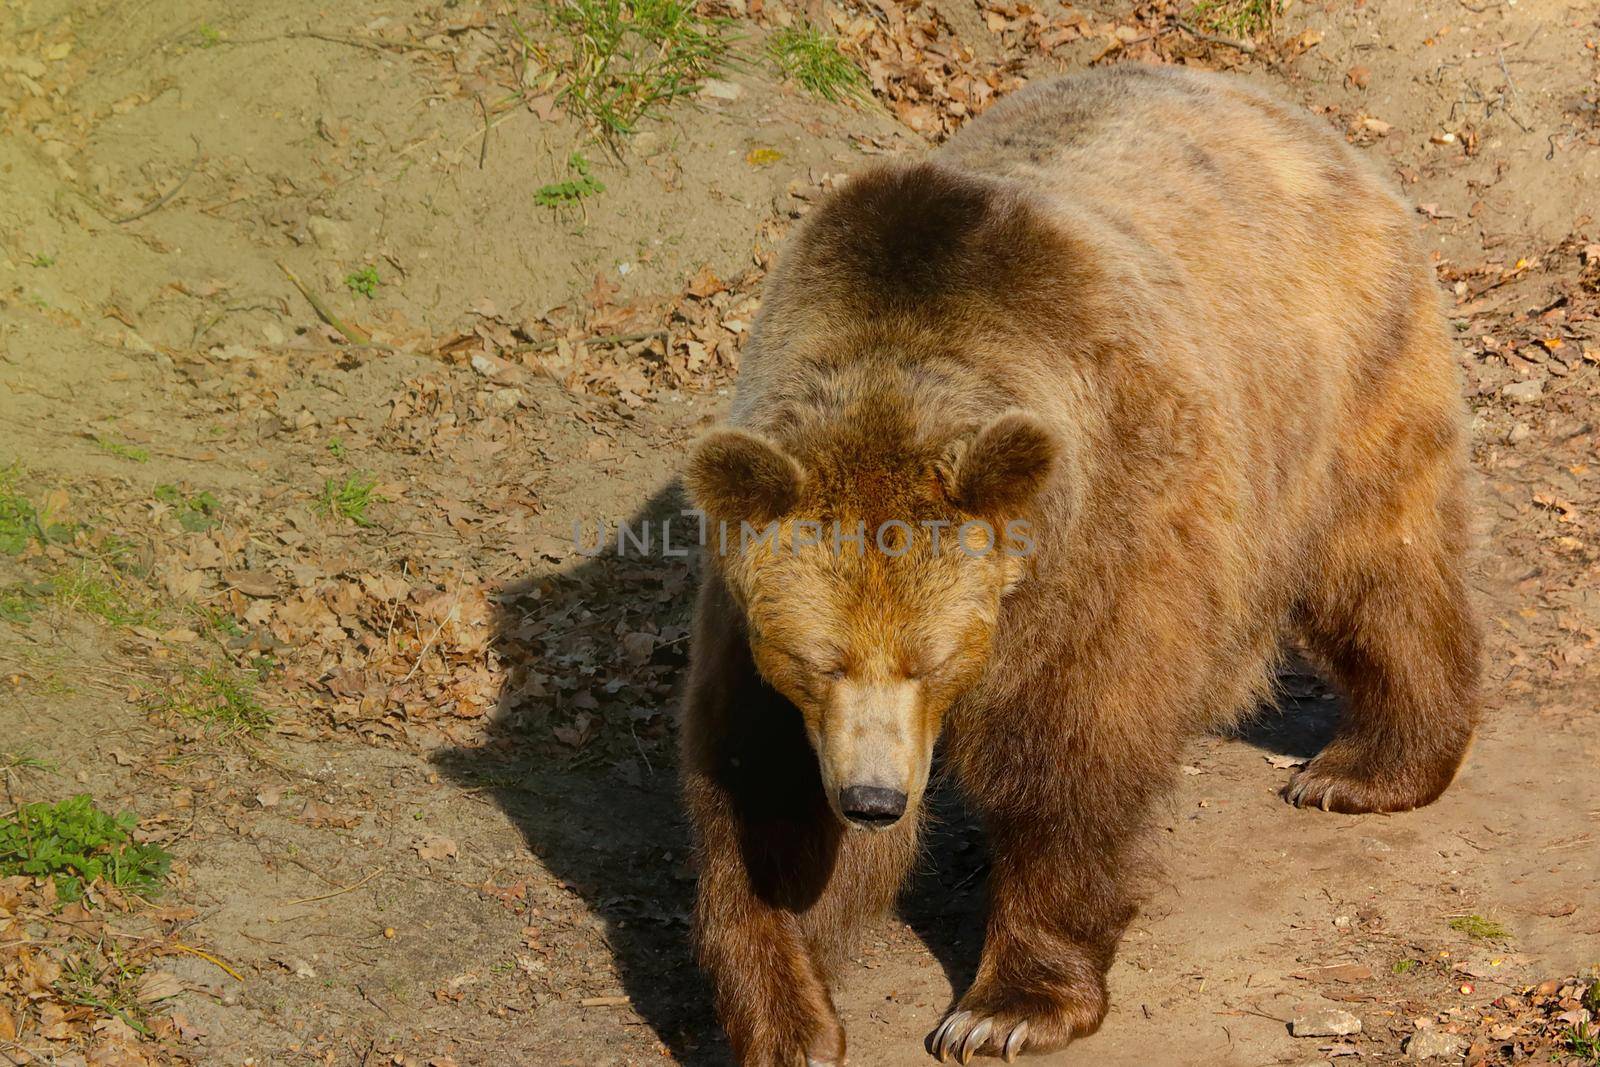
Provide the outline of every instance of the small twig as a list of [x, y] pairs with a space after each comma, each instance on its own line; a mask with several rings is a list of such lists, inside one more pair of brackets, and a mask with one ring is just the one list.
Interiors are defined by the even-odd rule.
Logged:
[[243, 977], [233, 968], [218, 958], [204, 951], [182, 943], [174, 942], [172, 947], [203, 959], [218, 967], [240, 982], [244, 982]]
[[647, 769], [647, 772], [654, 778], [654, 772], [653, 765], [644, 749], [635, 731], [631, 718], [629, 724], [629, 731], [636, 748]]
[[240, 929], [239, 934], [248, 939], [263, 944], [268, 944], [278, 946], [285, 946], [291, 942], [262, 938]]
[[303, 31], [292, 31], [284, 35], [291, 38], [306, 38], [347, 45], [378, 51], [394, 50], [401, 51], [413, 51], [450, 52], [449, 47], [432, 45], [421, 42], [411, 42], [391, 41], [380, 38], [351, 36], [308, 30]]
[[1594, 371], [1594, 366], [1587, 366], [1580, 373], [1569, 377], [1548, 391], [1546, 395], [1551, 396], [1557, 395], [1580, 382], [1587, 380]]
[[358, 983], [356, 987], [361, 996], [379, 1010], [386, 1017], [393, 1020], [392, 1014], [386, 1009], [374, 998]]
[[1499, 65], [1513, 96], [1517, 95], [1518, 89], [1514, 80], [1507, 66], [1503, 48], [1497, 50], [1497, 56]]
[[[598, 345], [619, 345], [657, 338], [669, 340], [669, 333], [664, 328], [635, 333], [603, 335], [572, 339], [571, 344]], [[557, 347], [565, 338], [557, 338], [533, 343], [527, 346], [518, 346], [511, 350], [513, 353], [539, 351]]]
[[624, 996], [598, 996], [579, 999], [579, 1005], [584, 1008], [599, 1007], [610, 1007], [631, 1006], [632, 1002], [630, 997]]
[[353, 343], [365, 345], [371, 343], [370, 336], [358, 328], [345, 323], [334, 314], [280, 259], [276, 264], [285, 275], [311, 305], [319, 317], [328, 325], [335, 329]]
[[1253, 55], [1257, 50], [1257, 46], [1252, 42], [1232, 38], [1209, 33], [1200, 30], [1182, 19], [1173, 19], [1173, 24], [1200, 40], [1232, 48]]
[[380, 867], [375, 869], [359, 882], [341, 888], [333, 892], [317, 896], [299, 899], [287, 902], [280, 906], [287, 907], [325, 900], [351, 892], [364, 886], [385, 869]]
[[489, 142], [489, 136], [491, 129], [488, 110], [481, 93], [474, 93], [475, 98], [481, 112], [484, 126], [478, 161], [478, 166], [480, 170], [484, 168]]
[[1233, 1008], [1228, 1011], [1212, 1012], [1217, 1015], [1251, 1015], [1271, 1020], [1275, 1022], [1286, 1024], [1291, 1021], [1287, 1018], [1273, 1015], [1257, 1009], [1249, 1008]]
[[194, 157], [186, 171], [173, 187], [164, 194], [134, 213], [122, 217], [110, 218], [113, 224], [125, 224], [149, 215], [169, 202], [183, 187], [197, 169], [202, 155], [201, 145], [198, 138], [193, 138], [196, 150]]
[[403, 686], [411, 680], [420, 668], [426, 656], [441, 632], [444, 625], [456, 617], [459, 604], [454, 602], [444, 618], [439, 621], [433, 632], [426, 640], [414, 664], [399, 684]]

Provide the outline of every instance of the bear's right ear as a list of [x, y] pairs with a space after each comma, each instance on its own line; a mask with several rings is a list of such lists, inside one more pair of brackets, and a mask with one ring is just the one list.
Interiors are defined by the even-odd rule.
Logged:
[[805, 475], [799, 463], [768, 438], [740, 429], [726, 428], [711, 432], [696, 445], [685, 475], [685, 484], [692, 503], [713, 520], [736, 525], [741, 522], [764, 525], [789, 512], [797, 504]]

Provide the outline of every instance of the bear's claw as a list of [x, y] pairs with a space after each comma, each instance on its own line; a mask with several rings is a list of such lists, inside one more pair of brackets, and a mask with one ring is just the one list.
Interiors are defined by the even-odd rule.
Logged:
[[942, 1062], [947, 1062], [952, 1054], [960, 1064], [967, 1064], [975, 1053], [984, 1052], [1000, 1055], [1005, 1062], [1011, 1062], [1022, 1048], [1026, 1040], [1029, 1026], [1027, 1020], [1020, 1020], [1003, 1029], [997, 1029], [997, 1018], [993, 1016], [975, 1016], [971, 1011], [957, 1011], [948, 1016], [929, 1038], [929, 1050]]
[[1443, 770], [1434, 769], [1424, 761], [1407, 774], [1376, 775], [1367, 769], [1374, 762], [1361, 756], [1327, 750], [1296, 772], [1282, 791], [1284, 798], [1294, 806], [1347, 814], [1406, 811], [1429, 804], [1448, 784], [1457, 761], [1437, 761]]
[[1337, 787], [1333, 782], [1320, 779], [1302, 770], [1294, 775], [1283, 791], [1284, 798], [1292, 805], [1298, 807], [1319, 807], [1324, 811], [1331, 811], [1334, 801]]

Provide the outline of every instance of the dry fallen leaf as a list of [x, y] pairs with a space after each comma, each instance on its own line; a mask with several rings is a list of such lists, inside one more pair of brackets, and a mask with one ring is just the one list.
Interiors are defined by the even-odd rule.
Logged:
[[697, 299], [704, 299], [726, 290], [727, 286], [715, 273], [709, 265], [703, 265], [690, 279], [687, 288], [688, 294]]
[[458, 847], [452, 839], [440, 836], [431, 836], [413, 844], [413, 847], [421, 859], [428, 862], [437, 862], [458, 857]]
[[1321, 43], [1324, 37], [1323, 31], [1313, 29], [1307, 29], [1288, 42], [1286, 49], [1291, 56], [1297, 56], [1302, 54]]
[[176, 996], [185, 991], [187, 985], [173, 972], [158, 969], [146, 971], [139, 979], [137, 993], [138, 999], [145, 1004], [150, 1004]]
[[224, 570], [221, 575], [224, 581], [232, 588], [252, 597], [270, 597], [276, 594], [278, 585], [274, 576], [267, 572], [242, 570]]

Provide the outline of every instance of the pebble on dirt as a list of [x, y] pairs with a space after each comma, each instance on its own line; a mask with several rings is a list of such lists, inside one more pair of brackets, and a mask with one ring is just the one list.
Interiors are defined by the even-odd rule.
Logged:
[[1458, 1035], [1438, 1030], [1428, 1029], [1419, 1031], [1408, 1039], [1405, 1045], [1405, 1051], [1407, 1058], [1415, 1060], [1440, 1059], [1454, 1059], [1460, 1056], [1463, 1045], [1462, 1039]]
[[1544, 379], [1532, 379], [1509, 384], [1503, 387], [1501, 391], [1503, 397], [1516, 403], [1531, 403], [1537, 401], [1543, 396], [1544, 388]]
[[1359, 1017], [1347, 1011], [1335, 1009], [1324, 1009], [1295, 1016], [1290, 1023], [1290, 1033], [1296, 1037], [1320, 1037], [1353, 1035], [1362, 1032], [1362, 1023]]

